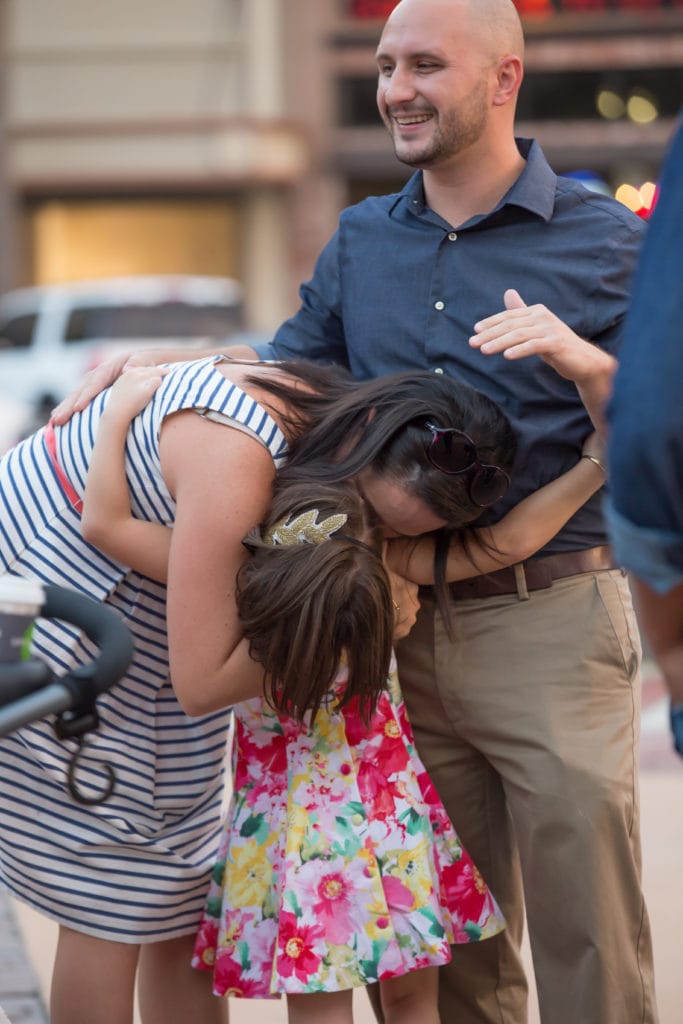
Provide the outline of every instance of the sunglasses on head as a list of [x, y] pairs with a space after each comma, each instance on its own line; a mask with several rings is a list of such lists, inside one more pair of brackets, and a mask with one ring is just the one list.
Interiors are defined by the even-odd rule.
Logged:
[[467, 434], [455, 428], [440, 428], [428, 422], [424, 425], [431, 432], [432, 437], [426, 448], [428, 458], [433, 466], [445, 474], [456, 475], [473, 471], [468, 483], [468, 493], [473, 504], [481, 508], [489, 507], [503, 497], [509, 487], [510, 479], [507, 473], [498, 467], [480, 462], [475, 444]]

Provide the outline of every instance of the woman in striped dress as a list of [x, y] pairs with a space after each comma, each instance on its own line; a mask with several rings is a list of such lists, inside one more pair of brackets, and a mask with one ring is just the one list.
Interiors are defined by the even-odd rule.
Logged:
[[[427, 456], [432, 439], [425, 422], [469, 432], [484, 463], [509, 471], [515, 449], [509, 425], [494, 403], [458, 383], [424, 372], [357, 384], [341, 371], [303, 366], [247, 368], [214, 357], [174, 366], [127, 432], [126, 449], [131, 508], [137, 519], [174, 527], [166, 588], [127, 566], [122, 556], [107, 557], [82, 537], [80, 510], [90, 456], [109, 392], [104, 392], [61, 428], [40, 430], [0, 460], [0, 570], [74, 588], [116, 608], [132, 629], [136, 654], [124, 679], [97, 701], [101, 723], [82, 762], [80, 785], [93, 796], [103, 787], [102, 763], [114, 765], [119, 785], [111, 798], [97, 807], [80, 805], [69, 796], [65, 774], [75, 743], [56, 739], [50, 721], [37, 722], [0, 741], [0, 864], [3, 882], [17, 896], [60, 924], [52, 994], [52, 1024], [130, 1024], [136, 973], [145, 1024], [222, 1020], [222, 1005], [188, 964], [218, 841], [228, 703], [250, 698], [262, 690], [262, 674], [241, 637], [234, 595], [236, 574], [247, 556], [241, 540], [266, 515], [276, 470], [285, 459], [287, 443], [316, 435], [303, 460], [315, 475], [362, 477], [366, 496], [381, 521], [396, 533], [414, 534], [471, 521], [481, 512], [471, 485], [482, 476], [479, 462], [451, 477], [432, 464]], [[34, 653], [59, 673], [90, 659], [93, 649], [66, 624], [42, 621], [35, 632]]]

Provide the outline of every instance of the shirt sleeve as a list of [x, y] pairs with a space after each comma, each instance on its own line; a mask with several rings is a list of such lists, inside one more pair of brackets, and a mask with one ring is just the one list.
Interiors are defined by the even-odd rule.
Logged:
[[[614, 525], [624, 563], [648, 581], [646, 559], [651, 556], [660, 567], [665, 561], [675, 574], [683, 571], [683, 331], [683, 165], [683, 127], [678, 130], [661, 178], [661, 195], [650, 224], [635, 276], [631, 304], [627, 317], [612, 400], [608, 409], [610, 486]], [[631, 562], [638, 556], [640, 570]]]
[[271, 343], [254, 346], [260, 358], [293, 359], [302, 359], [348, 366], [348, 361], [341, 306], [341, 295], [339, 261], [339, 230], [325, 246], [317, 261], [312, 279], [301, 286], [300, 291], [301, 305], [296, 314], [280, 326]]
[[617, 563], [632, 572], [658, 593], [664, 594], [683, 582], [683, 533], [674, 533], [637, 525], [618, 513], [611, 502], [607, 502], [605, 509], [606, 520], [615, 557]]
[[635, 223], [627, 222], [607, 236], [601, 248], [601, 259], [599, 272], [594, 274], [592, 290], [588, 304], [594, 308], [596, 315], [596, 323], [589, 339], [611, 354], [617, 356], [623, 341], [626, 316], [630, 301], [635, 271], [643, 241], [643, 223], [634, 218]]

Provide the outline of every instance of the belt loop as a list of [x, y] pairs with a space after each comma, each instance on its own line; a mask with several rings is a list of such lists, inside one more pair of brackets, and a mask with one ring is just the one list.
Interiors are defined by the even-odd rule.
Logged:
[[529, 595], [523, 563], [518, 563], [513, 565], [517, 595], [519, 600], [529, 600]]

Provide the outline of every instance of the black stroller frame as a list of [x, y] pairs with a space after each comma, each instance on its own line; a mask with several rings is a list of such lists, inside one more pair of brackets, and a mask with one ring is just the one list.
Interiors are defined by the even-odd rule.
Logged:
[[102, 766], [109, 780], [105, 788], [94, 797], [85, 795], [79, 788], [76, 776], [87, 733], [97, 729], [99, 723], [95, 698], [117, 682], [125, 673], [132, 659], [133, 643], [127, 626], [113, 610], [89, 597], [63, 587], [45, 585], [45, 602], [39, 614], [43, 618], [62, 620], [78, 627], [99, 647], [99, 653], [95, 659], [57, 678], [47, 665], [34, 658], [16, 663], [0, 663], [0, 737], [50, 714], [56, 714], [53, 728], [60, 739], [77, 739], [78, 746], [70, 761], [67, 773], [67, 785], [73, 798], [81, 804], [98, 804], [110, 797], [115, 785], [114, 771], [108, 763]]

